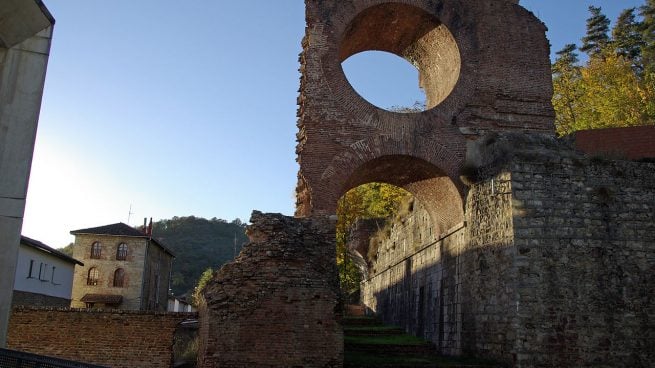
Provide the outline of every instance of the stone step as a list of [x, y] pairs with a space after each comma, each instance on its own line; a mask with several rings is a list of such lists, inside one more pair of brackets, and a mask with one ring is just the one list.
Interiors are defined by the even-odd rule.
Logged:
[[348, 336], [388, 336], [401, 335], [405, 334], [405, 330], [398, 328], [375, 328], [379, 326], [374, 326], [370, 327], [364, 327], [344, 328], [344, 334]]
[[342, 324], [344, 327], [351, 326], [382, 326], [381, 322], [376, 318], [372, 317], [344, 317], [342, 320]]
[[383, 353], [386, 355], [432, 355], [437, 353], [435, 347], [428, 343], [417, 345], [387, 344], [376, 344], [350, 343], [346, 342], [344, 346], [344, 351], [355, 352]]

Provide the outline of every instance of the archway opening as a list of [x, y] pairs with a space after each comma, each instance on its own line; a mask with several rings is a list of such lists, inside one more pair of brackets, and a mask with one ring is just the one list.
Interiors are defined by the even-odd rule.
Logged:
[[347, 303], [359, 304], [359, 282], [415, 254], [462, 224], [464, 217], [462, 199], [454, 183], [441, 169], [426, 161], [414, 157], [401, 155], [382, 156], [361, 165], [351, 176], [345, 186], [337, 205], [337, 254], [342, 290]]
[[[349, 67], [343, 66], [345, 61], [357, 54], [368, 51], [385, 51], [404, 59], [418, 70], [418, 86], [426, 93], [425, 109], [431, 109], [444, 101], [453, 90], [459, 78], [461, 66], [460, 52], [454, 37], [444, 24], [433, 15], [418, 7], [400, 3], [384, 3], [366, 9], [356, 16], [348, 26], [340, 45], [339, 56], [347, 78], [353, 87], [362, 97], [378, 107], [390, 109], [390, 106], [378, 106], [375, 100], [370, 100], [365, 88], [353, 84], [358, 78], [353, 75]], [[388, 72], [378, 71], [379, 78], [388, 78], [392, 85], [394, 79], [387, 76]], [[373, 63], [368, 66], [375, 70], [379, 63]]]

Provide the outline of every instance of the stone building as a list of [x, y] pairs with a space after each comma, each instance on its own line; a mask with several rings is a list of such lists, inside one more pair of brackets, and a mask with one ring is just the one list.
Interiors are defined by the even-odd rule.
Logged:
[[21, 235], [12, 301], [12, 305], [68, 307], [70, 305], [74, 271], [76, 265], [84, 266], [83, 263], [41, 242]]
[[132, 310], [147, 310], [166, 311], [172, 262], [174, 255], [159, 240], [152, 238], [151, 234], [142, 232], [123, 223], [117, 223], [99, 227], [70, 231], [75, 236], [74, 257], [83, 260], [85, 266], [76, 268], [74, 279], [71, 308], [106, 308]]

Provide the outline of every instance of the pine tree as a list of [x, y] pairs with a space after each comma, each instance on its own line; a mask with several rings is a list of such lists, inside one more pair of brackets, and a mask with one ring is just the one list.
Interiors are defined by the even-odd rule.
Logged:
[[643, 65], [646, 73], [655, 73], [655, 0], [647, 0], [645, 4], [640, 9], [640, 14], [643, 18], [642, 29], [642, 37], [643, 41], [642, 54]]
[[640, 74], [643, 69], [641, 58], [643, 43], [642, 32], [643, 24], [637, 21], [635, 15], [635, 8], [630, 8], [624, 10], [619, 16], [615, 25], [612, 31], [613, 44], [616, 54], [631, 62], [635, 71]]
[[602, 9], [599, 7], [589, 6], [589, 11], [591, 15], [587, 20], [587, 27], [586, 36], [582, 38], [583, 45], [579, 49], [586, 53], [591, 57], [597, 55], [609, 44], [610, 40], [608, 35], [610, 20], [602, 13]]

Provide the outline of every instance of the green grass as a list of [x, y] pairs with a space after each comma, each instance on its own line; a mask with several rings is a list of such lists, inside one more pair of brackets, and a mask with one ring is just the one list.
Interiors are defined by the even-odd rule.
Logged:
[[345, 336], [344, 339], [345, 343], [350, 344], [359, 344], [382, 345], [423, 345], [428, 344], [426, 341], [417, 337], [409, 335], [385, 335], [381, 336]]
[[449, 357], [437, 356], [412, 356], [408, 357], [396, 356], [389, 356], [372, 353], [360, 352], [347, 352], [345, 354], [345, 358], [344, 362], [346, 367], [351, 366], [370, 366], [393, 367], [402, 367], [406, 366], [413, 367], [417, 365], [436, 365], [443, 367], [467, 365], [496, 366], [493, 362], [487, 360], [472, 358]]

